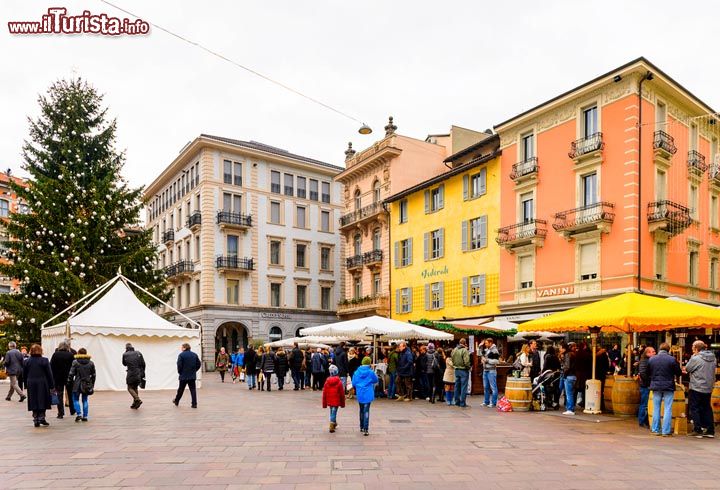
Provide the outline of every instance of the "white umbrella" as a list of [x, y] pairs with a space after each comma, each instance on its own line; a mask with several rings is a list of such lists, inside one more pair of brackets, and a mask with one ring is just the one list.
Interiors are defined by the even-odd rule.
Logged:
[[362, 318], [301, 329], [300, 334], [304, 337], [309, 335], [336, 336], [364, 340], [369, 337], [382, 340], [399, 339], [451, 340], [455, 337], [452, 334], [421, 326], [377, 316]]
[[513, 336], [507, 338], [507, 342], [523, 342], [533, 338], [544, 341], [550, 341], [550, 340], [564, 337], [564, 334], [558, 334], [557, 332], [537, 331], [532, 331], [530, 332], [521, 332]]
[[490, 322], [481, 325], [480, 328], [485, 329], [504, 331], [517, 330], [518, 324], [504, 319], [497, 319]]
[[337, 344], [344, 340], [343, 338], [320, 336], [309, 336], [307, 337], [296, 337], [278, 340], [273, 342], [269, 342], [263, 345], [269, 347], [293, 347], [294, 343], [298, 343], [299, 347], [307, 346], [317, 348], [317, 347], [324, 348], [329, 348], [331, 344]]

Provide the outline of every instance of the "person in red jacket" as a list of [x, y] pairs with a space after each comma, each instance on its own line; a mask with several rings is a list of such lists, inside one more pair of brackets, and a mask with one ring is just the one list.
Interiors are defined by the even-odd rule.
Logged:
[[338, 409], [340, 407], [345, 407], [345, 391], [342, 382], [338, 376], [338, 369], [334, 364], [329, 367], [330, 376], [325, 382], [322, 395], [322, 404], [323, 408], [330, 408], [330, 417], [329, 432], [334, 433], [338, 423], [336, 422]]

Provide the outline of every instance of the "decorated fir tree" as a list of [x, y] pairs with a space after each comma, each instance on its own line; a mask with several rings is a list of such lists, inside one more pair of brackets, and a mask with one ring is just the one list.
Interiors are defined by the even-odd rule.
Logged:
[[102, 106], [102, 96], [82, 79], [53, 83], [47, 95], [39, 98], [41, 115], [30, 123], [30, 137], [23, 146], [24, 168], [31, 176], [27, 189], [13, 183], [13, 191], [29, 206], [29, 213], [12, 213], [6, 228], [13, 241], [8, 244], [10, 264], [0, 264], [0, 273], [20, 280], [19, 291], [0, 296], [0, 308], [6, 317], [5, 329], [9, 338], [19, 338], [25, 341], [39, 340], [42, 323], [114, 276], [121, 267], [124, 275], [164, 299], [164, 275], [155, 269], [155, 250], [152, 244], [150, 232], [142, 230], [139, 220], [142, 190], [130, 188], [121, 176], [124, 156], [114, 148], [116, 122], [106, 120], [107, 109]]

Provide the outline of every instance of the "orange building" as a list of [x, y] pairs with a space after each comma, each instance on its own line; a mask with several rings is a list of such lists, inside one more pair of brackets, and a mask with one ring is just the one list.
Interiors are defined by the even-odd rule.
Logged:
[[720, 120], [712, 115], [715, 111], [646, 59], [639, 58], [495, 126], [502, 148], [501, 226], [495, 239], [506, 251], [501, 254], [500, 309], [504, 314], [519, 320], [593, 301], [600, 297], [635, 290], [658, 295], [677, 296], [720, 305], [719, 273], [720, 247], [720, 174], [718, 142], [720, 138]]
[[[26, 203], [22, 202], [11, 188], [9, 184], [11, 180], [23, 186], [27, 187], [27, 181], [11, 175], [10, 170], [6, 172], [0, 172], [0, 263], [4, 262], [7, 263], [7, 250], [4, 244], [10, 239], [4, 225], [8, 220], [11, 212], [19, 212], [24, 213], [28, 212], [28, 207]], [[8, 294], [17, 288], [19, 284], [19, 280], [3, 276], [0, 276], [0, 294]]]

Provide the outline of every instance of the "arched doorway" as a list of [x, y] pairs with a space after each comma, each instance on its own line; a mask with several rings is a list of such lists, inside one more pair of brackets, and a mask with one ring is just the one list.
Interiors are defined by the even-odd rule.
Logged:
[[269, 338], [270, 342], [281, 340], [283, 336], [282, 329], [278, 326], [274, 326], [270, 328], [269, 333]]
[[216, 332], [215, 340], [216, 356], [221, 347], [225, 347], [226, 352], [230, 353], [235, 351], [239, 347], [247, 348], [248, 340], [247, 330], [242, 324], [235, 322], [226, 322], [219, 326]]

